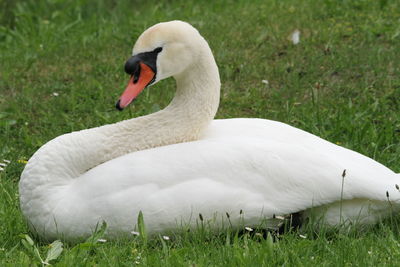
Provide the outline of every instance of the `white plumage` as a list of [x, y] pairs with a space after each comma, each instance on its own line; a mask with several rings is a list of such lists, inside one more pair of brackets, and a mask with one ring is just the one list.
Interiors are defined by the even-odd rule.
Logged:
[[[21, 208], [32, 229], [44, 238], [51, 239], [62, 237], [68, 240], [75, 240], [89, 235], [100, 221], [106, 221], [108, 227], [107, 232], [110, 237], [129, 235], [134, 229], [139, 211], [143, 212], [147, 228], [151, 234], [179, 228], [183, 224], [195, 227], [199, 212], [207, 220], [213, 219], [215, 227], [228, 224], [226, 214], [230, 213], [230, 221], [235, 228], [240, 222], [239, 210], [243, 211], [244, 224], [255, 227], [264, 219], [269, 219], [274, 216], [303, 211], [306, 217], [311, 208], [329, 225], [335, 225], [340, 222], [339, 210], [342, 205], [342, 220], [372, 223], [391, 212], [385, 192], [390, 194], [391, 202], [395, 204], [400, 193], [395, 188], [400, 176], [379, 163], [358, 153], [333, 144], [311, 134], [279, 122], [259, 119], [242, 119], [212, 120], [218, 107], [220, 86], [218, 70], [208, 44], [192, 26], [179, 20], [155, 25], [142, 34], [135, 45], [133, 54], [151, 51], [158, 47], [164, 48], [158, 57], [156, 82], [171, 76], [177, 80], [177, 92], [175, 98], [167, 108], [154, 114], [100, 127], [62, 135], [48, 142], [33, 155], [21, 176], [20, 191]], [[343, 201], [341, 206], [342, 173], [345, 168], [347, 173], [344, 179]]]

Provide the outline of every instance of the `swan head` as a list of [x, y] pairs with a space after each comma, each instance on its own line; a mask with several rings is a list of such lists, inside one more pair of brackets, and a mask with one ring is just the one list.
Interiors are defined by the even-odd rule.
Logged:
[[208, 47], [207, 43], [195, 28], [186, 22], [178, 21], [171, 21], [154, 25], [141, 34], [135, 44], [133, 50], [132, 57], [127, 60], [125, 64], [125, 71], [131, 76], [127, 86], [116, 105], [117, 109], [121, 110], [130, 104], [145, 88], [154, 84], [163, 79], [181, 74], [201, 56], [203, 50], [202, 46]]

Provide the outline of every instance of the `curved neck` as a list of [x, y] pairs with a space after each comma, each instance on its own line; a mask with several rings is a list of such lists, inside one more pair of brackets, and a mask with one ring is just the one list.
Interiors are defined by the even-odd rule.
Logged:
[[24, 177], [29, 176], [30, 180], [37, 178], [36, 184], [49, 184], [50, 180], [54, 183], [64, 184], [71, 179], [79, 176], [88, 170], [104, 162], [131, 152], [171, 144], [196, 140], [214, 117], [218, 107], [219, 99], [220, 81], [217, 66], [210, 51], [206, 51], [199, 62], [194, 64], [184, 72], [176, 76], [177, 88], [176, 94], [169, 106], [158, 112], [145, 116], [123, 121], [117, 123], [71, 133], [60, 136], [47, 143], [36, 152], [29, 161], [21, 177], [21, 186], [24, 182]]

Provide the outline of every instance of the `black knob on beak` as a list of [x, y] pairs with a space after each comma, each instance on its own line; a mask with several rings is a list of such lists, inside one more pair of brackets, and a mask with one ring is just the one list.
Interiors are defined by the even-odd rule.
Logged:
[[140, 60], [138, 57], [134, 56], [133, 56], [126, 61], [124, 69], [127, 74], [133, 75], [139, 66]]
[[140, 64], [141, 60], [139, 57], [135, 56], [132, 57], [126, 61], [125, 66], [125, 72], [129, 74], [134, 76], [133, 83], [135, 83], [138, 81], [140, 74]]

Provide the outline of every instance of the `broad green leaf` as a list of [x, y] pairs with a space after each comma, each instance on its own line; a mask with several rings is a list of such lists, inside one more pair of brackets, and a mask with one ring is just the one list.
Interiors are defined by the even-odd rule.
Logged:
[[147, 242], [147, 234], [144, 221], [144, 217], [142, 211], [139, 212], [137, 223], [138, 229], [138, 230], [142, 239], [145, 245]]
[[52, 260], [54, 260], [58, 258], [62, 252], [63, 250], [63, 243], [59, 240], [57, 240], [50, 244], [50, 248], [48, 252], [46, 257], [45, 262], [48, 263]]
[[21, 242], [26, 249], [30, 252], [32, 252], [32, 246], [24, 239], [22, 239]]
[[231, 244], [231, 240], [230, 239], [231, 233], [229, 229], [228, 228], [226, 236], [225, 244], [228, 248]]
[[165, 257], [167, 257], [169, 253], [169, 250], [167, 245], [165, 241], [161, 235], [159, 235], [160, 240], [162, 245], [162, 250]]
[[267, 246], [267, 251], [270, 253], [274, 252], [273, 251], [273, 239], [271, 233], [268, 232], [267, 235], [267, 240], [266, 238]]
[[96, 244], [98, 239], [101, 239], [104, 235], [107, 228], [107, 226], [106, 222], [103, 221], [100, 227], [97, 224], [95, 231], [93, 233], [85, 242], [86, 243]]
[[35, 245], [33, 248], [33, 253], [36, 258], [39, 262], [43, 263], [43, 261], [40, 255], [40, 253], [37, 247]]
[[30, 246], [34, 246], [34, 242], [29, 235], [23, 234], [22, 237], [28, 242]]

